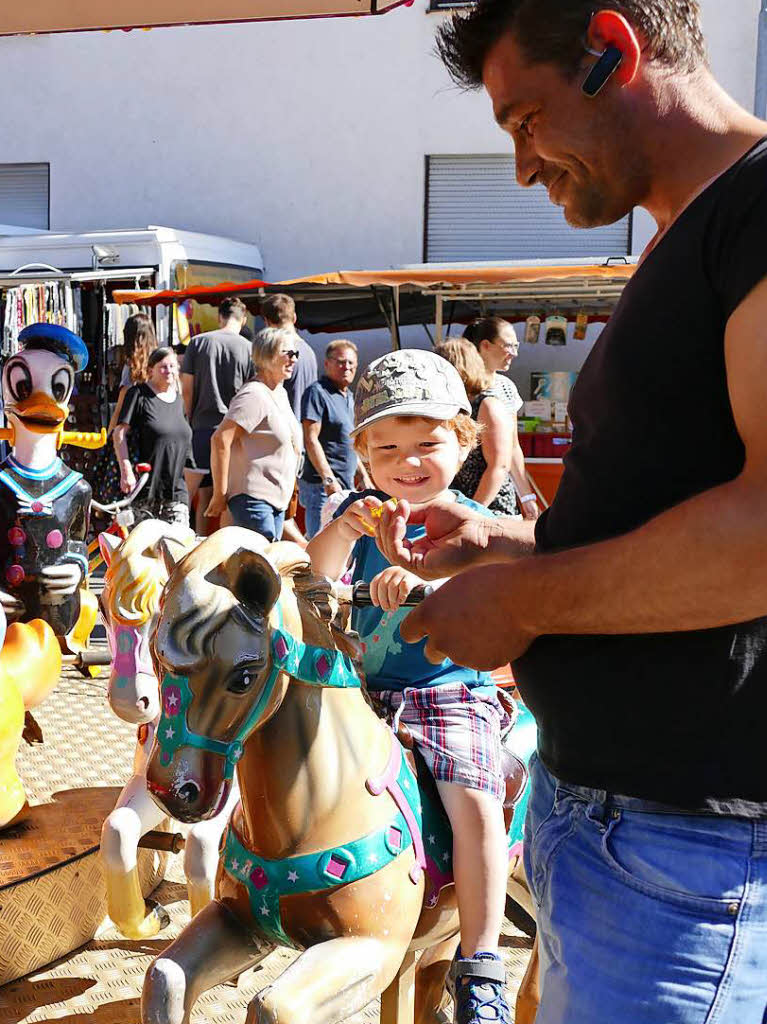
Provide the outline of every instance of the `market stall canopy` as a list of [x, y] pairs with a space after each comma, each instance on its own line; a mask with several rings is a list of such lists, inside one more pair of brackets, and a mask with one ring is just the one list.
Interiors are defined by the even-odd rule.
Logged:
[[619, 262], [563, 260], [555, 265], [542, 261], [520, 261], [502, 265], [419, 265], [380, 271], [338, 271], [273, 283], [260, 280], [162, 291], [115, 291], [114, 300], [121, 303], [135, 302], [150, 306], [167, 305], [189, 301], [218, 305], [225, 297], [237, 295], [257, 314], [261, 297], [272, 292], [286, 292], [295, 299], [300, 327], [313, 332], [336, 332], [419, 324], [467, 323], [481, 311], [520, 321], [532, 313], [560, 313], [572, 318], [581, 312], [596, 320], [604, 320], [611, 314], [625, 285], [635, 270], [635, 262], [624, 258]]
[[107, 0], [71, 0], [67, 3], [60, 0], [27, 0], [26, 4], [8, 3], [0, 5], [0, 35], [65, 32], [105, 29], [147, 28], [165, 26], [360, 15], [380, 14], [400, 5], [409, 5], [413, 0]]

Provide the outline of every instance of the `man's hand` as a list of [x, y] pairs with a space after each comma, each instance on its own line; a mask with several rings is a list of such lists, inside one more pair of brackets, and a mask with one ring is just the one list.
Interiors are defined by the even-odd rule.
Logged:
[[217, 494], [214, 492], [204, 513], [205, 517], [213, 518], [221, 516], [227, 506], [226, 494]]
[[[455, 501], [437, 501], [412, 511], [407, 501], [401, 500], [393, 511], [389, 503], [384, 507], [376, 537], [379, 549], [390, 563], [408, 569], [423, 580], [443, 579], [487, 560], [490, 540], [503, 534], [505, 520], [483, 515]], [[406, 537], [406, 527], [413, 524], [424, 524], [427, 536], [411, 542]]]
[[436, 665], [447, 658], [459, 665], [489, 672], [524, 654], [536, 635], [529, 627], [516, 621], [510, 610], [518, 606], [513, 597], [513, 569], [499, 564], [466, 571], [446, 583], [414, 608], [400, 626], [401, 638], [410, 644], [427, 637], [425, 656]]
[[323, 487], [325, 495], [329, 497], [334, 494], [340, 493], [343, 489], [339, 481], [334, 476], [331, 478], [326, 478], [323, 482]]

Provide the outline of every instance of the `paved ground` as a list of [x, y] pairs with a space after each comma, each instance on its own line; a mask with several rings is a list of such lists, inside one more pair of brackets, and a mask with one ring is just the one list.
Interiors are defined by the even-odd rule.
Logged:
[[[161, 939], [143, 942], [126, 940], [107, 922], [95, 940], [49, 967], [0, 989], [0, 1024], [139, 1024], [139, 995], [147, 965], [190, 919], [179, 858], [174, 856], [167, 877], [154, 896], [170, 910], [171, 926]], [[108, 709], [104, 680], [87, 680], [68, 670], [56, 691], [36, 713], [47, 740], [42, 747], [23, 747], [20, 756], [20, 770], [33, 803], [43, 803], [56, 791], [100, 785], [121, 785], [127, 778], [131, 765], [134, 729], [118, 721]], [[193, 1024], [244, 1024], [246, 1007], [253, 995], [283, 971], [296, 954], [277, 950], [256, 969], [245, 973], [236, 985], [220, 986], [200, 998], [192, 1018]], [[509, 976], [509, 996], [513, 999], [529, 958], [531, 941], [507, 922], [501, 942]], [[349, 1020], [349, 1024], [378, 1021], [378, 1005], [373, 1003]]]

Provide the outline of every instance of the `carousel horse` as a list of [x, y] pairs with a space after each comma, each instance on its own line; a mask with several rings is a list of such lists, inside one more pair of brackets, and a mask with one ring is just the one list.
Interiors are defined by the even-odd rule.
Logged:
[[143, 1024], [186, 1024], [199, 994], [255, 965], [279, 945], [303, 950], [302, 955], [249, 1005], [249, 1024], [331, 1024], [346, 1018], [382, 993], [382, 1018], [389, 1024], [415, 1020], [433, 1022], [444, 997], [445, 977], [458, 944], [459, 921], [451, 868], [453, 836], [424, 763], [419, 767], [366, 699], [354, 662], [358, 652], [353, 639], [334, 626], [332, 590], [326, 578], [313, 575], [305, 552], [291, 543], [270, 544], [254, 532], [230, 526], [207, 538], [176, 565], [164, 590], [153, 648], [161, 684], [162, 713], [146, 773], [150, 793], [175, 818], [193, 822], [217, 814], [227, 801], [236, 766], [241, 794], [222, 844], [215, 897], [151, 965], [143, 985]]
[[[101, 603], [113, 660], [109, 683], [109, 704], [120, 719], [138, 725], [138, 736], [132, 776], [119, 797], [115, 810], [107, 817], [102, 830], [101, 853], [105, 869], [109, 915], [121, 932], [129, 938], [150, 938], [169, 922], [165, 909], [155, 904], [146, 905], [140, 886], [137, 865], [137, 848], [140, 838], [160, 825], [166, 815], [147, 793], [146, 766], [160, 713], [159, 686], [150, 655], [149, 639], [156, 623], [161, 591], [168, 577], [160, 547], [161, 543], [182, 554], [194, 544], [194, 534], [190, 530], [149, 519], [137, 525], [124, 541], [113, 534], [99, 534], [99, 547], [108, 567]], [[218, 845], [230, 810], [239, 796], [234, 789], [228, 802], [217, 817], [193, 826], [186, 841], [184, 865], [192, 914], [196, 914], [212, 897], [218, 857]]]
[[2, 396], [9, 427], [0, 431], [0, 438], [10, 442], [11, 452], [0, 466], [0, 566], [3, 576], [0, 602], [9, 621], [46, 620], [64, 647], [74, 651], [84, 648], [97, 617], [96, 600], [86, 583], [88, 568], [86, 540], [91, 496], [90, 485], [59, 458], [58, 451], [64, 443], [93, 449], [106, 443], [106, 433], [94, 434], [63, 431], [76, 374], [86, 367], [89, 353], [83, 341], [63, 326], [41, 323], [25, 327], [18, 336], [22, 349], [7, 360], [2, 373]]
[[47, 697], [58, 681], [61, 670], [61, 651], [54, 632], [46, 622], [36, 619], [29, 623], [13, 623], [6, 629], [5, 614], [0, 607], [0, 736], [0, 830], [13, 825], [21, 819], [28, 806], [22, 782], [16, 771], [15, 760], [25, 729], [25, 716]]

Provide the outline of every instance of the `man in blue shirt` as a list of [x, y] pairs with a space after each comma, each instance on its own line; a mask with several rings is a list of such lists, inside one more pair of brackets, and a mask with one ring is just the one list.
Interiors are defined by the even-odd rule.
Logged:
[[354, 426], [353, 395], [350, 387], [356, 374], [358, 358], [356, 346], [348, 340], [340, 339], [330, 343], [326, 349], [323, 376], [308, 387], [303, 396], [301, 418], [303, 426], [306, 458], [299, 486], [299, 499], [306, 512], [306, 534], [310, 539], [320, 530], [322, 508], [329, 497], [333, 494], [352, 489], [358, 462], [350, 436]]

